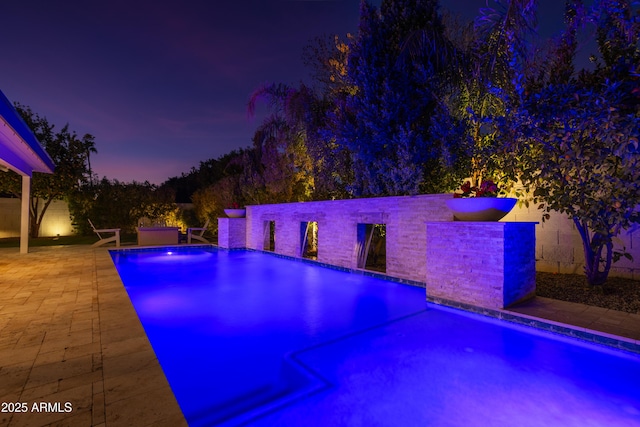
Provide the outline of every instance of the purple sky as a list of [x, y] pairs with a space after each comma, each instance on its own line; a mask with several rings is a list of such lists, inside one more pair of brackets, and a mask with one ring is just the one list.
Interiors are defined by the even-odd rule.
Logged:
[[[303, 48], [312, 38], [325, 34], [356, 33], [359, 0], [184, 0], [180, 2], [160, 0], [113, 0], [102, 2], [82, 0], [23, 0], [1, 3], [0, 8], [0, 88], [10, 100], [29, 106], [59, 128], [67, 123], [80, 135], [90, 133], [95, 136], [98, 153], [92, 157], [92, 166], [97, 176], [124, 181], [149, 181], [157, 184], [198, 166], [200, 161], [218, 157], [236, 148], [249, 146], [260, 119], [247, 119], [246, 106], [250, 93], [263, 82], [297, 83], [309, 79], [301, 58]], [[471, 17], [486, 0], [441, 0], [442, 6], [460, 11]], [[563, 1], [545, 0], [545, 20], [561, 21]]]

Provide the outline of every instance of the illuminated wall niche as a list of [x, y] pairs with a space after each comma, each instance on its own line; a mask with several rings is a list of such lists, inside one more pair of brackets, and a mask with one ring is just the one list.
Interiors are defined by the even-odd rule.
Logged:
[[264, 243], [263, 250], [268, 251], [275, 252], [275, 238], [276, 240], [275, 231], [275, 221], [271, 220], [264, 220]]
[[357, 225], [358, 264], [358, 268], [361, 269], [385, 273], [386, 271], [386, 224], [361, 224]]
[[300, 235], [301, 239], [300, 250], [300, 257], [308, 259], [317, 260], [318, 252], [318, 225], [317, 221], [300, 222]]

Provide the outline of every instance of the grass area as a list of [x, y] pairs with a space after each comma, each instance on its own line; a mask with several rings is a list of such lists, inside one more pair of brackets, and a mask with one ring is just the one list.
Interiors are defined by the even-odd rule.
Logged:
[[[33, 247], [46, 246], [73, 245], [90, 245], [98, 241], [97, 235], [92, 235], [82, 236], [75, 235], [71, 236], [49, 237], [29, 238], [29, 246]], [[18, 248], [20, 245], [20, 239], [16, 237], [0, 239], [0, 248]], [[121, 236], [121, 244], [136, 244], [137, 238], [136, 234], [125, 234]]]

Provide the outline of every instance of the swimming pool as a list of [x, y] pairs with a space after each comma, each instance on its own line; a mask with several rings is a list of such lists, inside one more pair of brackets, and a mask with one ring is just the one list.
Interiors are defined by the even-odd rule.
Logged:
[[185, 416], [191, 426], [248, 424], [257, 426], [340, 425], [430, 425], [443, 426], [564, 425], [640, 426], [640, 356], [613, 350], [426, 303], [424, 289], [294, 261], [252, 251], [230, 251], [199, 248], [113, 251], [112, 257], [135, 308]]

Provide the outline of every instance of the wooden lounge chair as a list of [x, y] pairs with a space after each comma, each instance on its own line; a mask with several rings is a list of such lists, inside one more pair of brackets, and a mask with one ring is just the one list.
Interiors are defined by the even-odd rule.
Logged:
[[[192, 239], [200, 241], [206, 243], [210, 243], [208, 240], [203, 237], [204, 232], [206, 231], [209, 224], [209, 220], [207, 220], [204, 225], [203, 227], [197, 228], [188, 228], [187, 231], [187, 243], [191, 245]], [[200, 232], [198, 233], [193, 233], [195, 232]]]
[[[100, 240], [92, 245], [92, 247], [96, 247], [111, 242], [115, 242], [116, 247], [120, 247], [120, 228], [114, 229], [96, 229], [90, 219], [88, 219], [88, 223], [89, 222], [93, 230], [97, 235]], [[102, 237], [100, 233], [114, 233], [114, 235], [109, 237]]]

